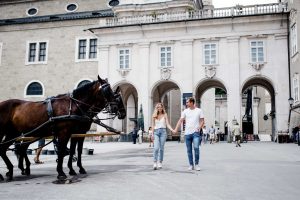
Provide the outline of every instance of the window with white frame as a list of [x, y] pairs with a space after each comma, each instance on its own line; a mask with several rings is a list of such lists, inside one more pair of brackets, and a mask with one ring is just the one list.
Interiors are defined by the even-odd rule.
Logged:
[[203, 45], [203, 56], [204, 56], [203, 60], [205, 65], [212, 65], [217, 64], [217, 44], [215, 43], [208, 43]]
[[265, 55], [264, 48], [264, 42], [262, 41], [251, 41], [250, 44], [250, 49], [251, 63], [261, 63], [265, 61], [265, 58], [264, 53]]
[[76, 58], [77, 61], [87, 61], [96, 60], [97, 58], [97, 39], [95, 38], [83, 38], [77, 40]]
[[48, 43], [47, 41], [39, 41], [37, 42], [28, 42], [27, 45], [27, 51], [26, 64], [46, 64], [47, 62]]
[[119, 69], [129, 69], [130, 67], [130, 50], [128, 49], [119, 49]]
[[294, 74], [293, 79], [293, 87], [294, 101], [297, 102], [300, 100], [299, 97], [300, 93], [299, 95], [299, 74]]
[[297, 29], [296, 24], [293, 24], [292, 28], [291, 26], [291, 56], [293, 56], [298, 52], [297, 47]]
[[42, 97], [44, 94], [44, 92], [42, 84], [38, 81], [34, 81], [30, 82], [26, 87], [25, 90], [25, 96], [30, 97]]
[[162, 68], [171, 67], [172, 67], [172, 47], [168, 46], [163, 46], [165, 47], [160, 47], [160, 65]]

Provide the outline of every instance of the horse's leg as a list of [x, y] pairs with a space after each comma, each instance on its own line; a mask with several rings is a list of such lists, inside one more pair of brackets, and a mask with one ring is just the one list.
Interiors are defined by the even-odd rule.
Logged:
[[[67, 178], [66, 174], [63, 171], [63, 161], [64, 157], [66, 154], [66, 148], [68, 140], [69, 139], [63, 138], [58, 138], [57, 147], [58, 152], [57, 167], [58, 176], [56, 177], [60, 180], [63, 180]], [[66, 133], [61, 133], [64, 134]]]
[[6, 154], [6, 149], [5, 152], [2, 148], [0, 151], [1, 152], [1, 156], [7, 167], [8, 171], [6, 174], [7, 178], [7, 181], [11, 181], [13, 178], [13, 166]]
[[[28, 158], [27, 154], [27, 150], [29, 146], [29, 144], [18, 144], [18, 142], [15, 146], [16, 150], [16, 152], [18, 159], [18, 167], [21, 171], [21, 174], [24, 175], [30, 175], [30, 166], [31, 164]], [[26, 163], [26, 167], [24, 170], [24, 158]]]
[[77, 157], [78, 155], [77, 166], [78, 166], [80, 170], [79, 171], [80, 174], [86, 174], [86, 170], [83, 168], [81, 160], [82, 153], [84, 140], [86, 138], [82, 137], [84, 138], [80, 138], [78, 139], [78, 143], [77, 150], [78, 154]]
[[72, 160], [75, 153], [76, 148], [77, 140], [76, 138], [71, 138], [70, 145], [69, 159], [68, 162], [69, 174], [72, 175], [77, 175], [77, 174], [73, 168], [72, 164]]
[[25, 170], [23, 165], [24, 155], [23, 157], [22, 147], [20, 142], [15, 142], [15, 152], [18, 162], [18, 167], [21, 171], [21, 174], [24, 175], [25, 175]]
[[22, 175], [26, 175], [29, 176], [31, 173], [30, 168], [31, 162], [30, 162], [27, 154], [27, 150], [29, 146], [29, 144], [27, 144], [27, 146], [26, 144], [22, 150], [23, 154], [23, 156], [25, 159], [26, 166], [25, 170], [25, 174]]

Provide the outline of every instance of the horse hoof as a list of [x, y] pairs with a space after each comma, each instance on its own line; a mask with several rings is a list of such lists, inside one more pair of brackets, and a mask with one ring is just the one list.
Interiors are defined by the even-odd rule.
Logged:
[[25, 175], [29, 176], [31, 173], [30, 169], [26, 169], [25, 171]]
[[9, 172], [6, 173], [7, 180], [6, 178], [7, 181], [11, 181], [13, 178], [13, 174]]
[[82, 174], [87, 174], [87, 171], [86, 173], [85, 168], [84, 170], [83, 168], [79, 170], [79, 173]]
[[4, 181], [4, 179], [2, 175], [0, 173], [0, 181]]
[[65, 175], [58, 175], [57, 178], [59, 180], [66, 180], [67, 178], [67, 176]]
[[26, 175], [25, 170], [22, 170], [21, 174], [24, 175]]
[[78, 174], [73, 170], [70, 170], [69, 172], [69, 176], [70, 175], [74, 176]]

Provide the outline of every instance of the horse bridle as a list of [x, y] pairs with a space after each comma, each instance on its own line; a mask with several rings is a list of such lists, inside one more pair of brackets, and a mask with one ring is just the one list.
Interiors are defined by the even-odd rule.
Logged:
[[[96, 106], [86, 103], [75, 98], [74, 98], [72, 94], [70, 94], [70, 99], [71, 99], [76, 102], [76, 105], [82, 114], [87, 116], [92, 119], [93, 118], [95, 117], [98, 120], [103, 120], [114, 119], [118, 114], [118, 112], [113, 112], [114, 108], [117, 107], [118, 107], [119, 101], [119, 98], [121, 98], [120, 94], [114, 94], [114, 93], [111, 88], [109, 83], [104, 83], [104, 84], [100, 86], [100, 90], [102, 93], [106, 101], [106, 103], [103, 109], [100, 108]], [[97, 114], [102, 111], [104, 113], [111, 115], [111, 117], [107, 117], [102, 119], [98, 119]], [[78, 103], [89, 107], [88, 111], [86, 112], [83, 111]], [[117, 102], [113, 101], [110, 100], [112, 95], [116, 100], [118, 100]], [[71, 104], [70, 106], [70, 111], [71, 109]]]

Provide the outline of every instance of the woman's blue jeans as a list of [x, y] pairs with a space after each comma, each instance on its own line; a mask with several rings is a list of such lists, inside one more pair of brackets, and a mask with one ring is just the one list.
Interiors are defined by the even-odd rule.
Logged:
[[[201, 137], [199, 132], [194, 132], [193, 134], [185, 135], [185, 141], [187, 149], [187, 153], [189, 161], [189, 164], [192, 166], [194, 166], [194, 162], [196, 166], [197, 165], [199, 164], [200, 154], [200, 146], [202, 138]], [[195, 163], [194, 161], [193, 163], [193, 155], [192, 148], [194, 148]]]
[[154, 162], [160, 161], [161, 162], [163, 161], [164, 151], [164, 147], [167, 136], [167, 133], [166, 128], [162, 128], [158, 129], [155, 129], [154, 132], [154, 150], [153, 152]]

